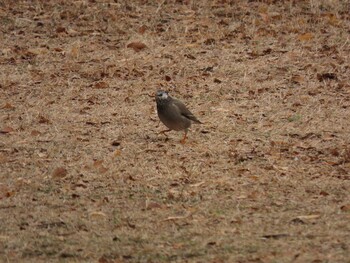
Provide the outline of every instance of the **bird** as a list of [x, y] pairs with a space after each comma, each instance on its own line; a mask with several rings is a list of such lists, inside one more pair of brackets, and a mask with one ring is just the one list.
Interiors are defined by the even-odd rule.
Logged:
[[187, 133], [192, 123], [192, 122], [200, 124], [204, 124], [197, 119], [185, 105], [184, 103], [179, 100], [175, 98], [171, 97], [167, 91], [157, 90], [155, 97], [156, 103], [158, 116], [160, 121], [169, 129], [159, 132], [163, 134], [172, 130], [179, 131], [184, 130], [184, 135], [180, 143], [184, 144], [187, 138]]

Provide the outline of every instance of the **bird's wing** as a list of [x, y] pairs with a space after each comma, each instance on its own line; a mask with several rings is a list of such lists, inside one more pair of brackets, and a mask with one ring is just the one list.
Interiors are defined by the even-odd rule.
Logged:
[[182, 102], [176, 99], [173, 99], [173, 103], [178, 109], [181, 115], [197, 123], [201, 123], [187, 108]]

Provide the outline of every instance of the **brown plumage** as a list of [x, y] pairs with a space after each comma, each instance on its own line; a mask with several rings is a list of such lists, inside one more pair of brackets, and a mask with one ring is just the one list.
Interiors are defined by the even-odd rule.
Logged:
[[159, 118], [164, 125], [169, 129], [161, 132], [164, 133], [172, 130], [179, 131], [184, 130], [185, 132], [184, 136], [181, 142], [184, 143], [187, 137], [188, 130], [193, 122], [201, 124], [201, 123], [188, 109], [182, 102], [177, 99], [173, 98], [165, 91], [157, 91], [156, 96], [157, 110]]

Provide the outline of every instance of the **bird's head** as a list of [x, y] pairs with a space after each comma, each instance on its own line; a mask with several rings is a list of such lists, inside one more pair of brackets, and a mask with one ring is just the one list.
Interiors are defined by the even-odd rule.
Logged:
[[156, 94], [156, 101], [159, 102], [163, 102], [169, 100], [170, 97], [168, 93], [169, 92], [158, 90]]

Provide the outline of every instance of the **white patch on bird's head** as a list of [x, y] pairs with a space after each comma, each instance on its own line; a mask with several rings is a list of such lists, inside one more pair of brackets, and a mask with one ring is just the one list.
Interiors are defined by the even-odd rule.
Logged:
[[167, 92], [165, 91], [158, 91], [157, 93], [157, 97], [160, 99], [168, 99], [169, 96]]

